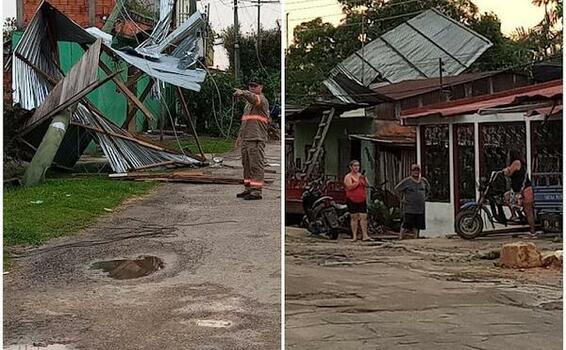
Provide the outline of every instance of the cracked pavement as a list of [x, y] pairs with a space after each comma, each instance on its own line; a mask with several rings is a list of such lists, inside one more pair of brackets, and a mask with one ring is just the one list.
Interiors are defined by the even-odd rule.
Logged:
[[[478, 252], [493, 250], [516, 239], [510, 238], [491, 238], [468, 241], [457, 239], [430, 239], [382, 242], [354, 243], [345, 238], [335, 242], [309, 237], [303, 229], [286, 227], [286, 349], [328, 350], [339, 349], [417, 349], [421, 350], [464, 349], [486, 350], [491, 349], [562, 349], [562, 271], [541, 269], [517, 270], [504, 270], [495, 265], [496, 260], [478, 259]], [[539, 249], [551, 250], [562, 249], [562, 244], [543, 240], [536, 240]]]

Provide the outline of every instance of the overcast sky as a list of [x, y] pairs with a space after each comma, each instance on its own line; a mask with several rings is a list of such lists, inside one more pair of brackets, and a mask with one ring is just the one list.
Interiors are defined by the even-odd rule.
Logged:
[[[220, 32], [224, 29], [232, 24], [234, 19], [233, 12], [233, 0], [199, 0], [198, 5], [200, 10], [204, 11], [206, 5], [210, 4], [210, 19], [212, 27], [216, 32]], [[248, 32], [255, 31], [257, 26], [257, 0], [239, 0], [239, 6], [238, 17], [243, 32]], [[276, 21], [281, 18], [281, 9], [279, 3], [265, 3], [261, 5], [261, 18], [262, 28], [269, 29], [277, 27]], [[222, 46], [215, 46], [215, 66], [219, 66], [219, 68], [226, 68], [228, 65], [227, 55]], [[2, 18], [11, 17], [16, 17], [16, 0], [3, 0], [3, 9]]]

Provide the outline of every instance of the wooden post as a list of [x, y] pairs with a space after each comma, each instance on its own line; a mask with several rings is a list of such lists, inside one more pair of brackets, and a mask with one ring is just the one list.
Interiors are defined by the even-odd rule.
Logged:
[[23, 29], [24, 25], [24, 0], [17, 0], [16, 5], [16, 25], [19, 30]]
[[96, 0], [88, 0], [88, 20], [89, 26], [93, 27], [96, 26]]
[[117, 0], [116, 4], [114, 8], [104, 24], [102, 30], [106, 33], [111, 33], [119, 16], [120, 16], [122, 9], [125, 3], [125, 0]]
[[24, 186], [35, 186], [44, 180], [46, 172], [51, 165], [59, 149], [61, 143], [64, 137], [70, 121], [71, 112], [69, 110], [65, 110], [54, 117], [38, 148], [24, 174], [23, 181]]
[[[128, 132], [132, 133], [130, 134], [135, 134], [137, 130], [136, 129], [136, 122], [135, 111], [134, 113], [134, 117], [129, 120], [127, 127]], [[128, 100], [126, 118], [129, 116], [130, 112], [133, 108], [135, 110], [136, 108], [130, 100]], [[132, 93], [135, 95], [137, 94], [137, 86], [136, 82], [131, 83], [129, 87]], [[133, 66], [129, 66], [128, 69], [128, 76], [130, 76], [135, 75], [135, 74], [137, 70], [138, 69]], [[142, 102], [143, 104], [143, 101], [139, 101]]]

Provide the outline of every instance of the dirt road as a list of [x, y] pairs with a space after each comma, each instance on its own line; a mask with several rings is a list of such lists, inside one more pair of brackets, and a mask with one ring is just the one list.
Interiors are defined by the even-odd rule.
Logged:
[[[10, 273], [4, 276], [4, 345], [9, 349], [24, 349], [23, 344], [49, 345], [60, 344], [56, 349], [148, 349], [280, 349], [280, 149], [278, 145], [269, 145], [267, 149], [268, 161], [278, 173], [267, 176], [276, 181], [266, 187], [263, 201], [243, 201], [234, 197], [241, 190], [240, 186], [172, 184], [164, 185], [146, 198], [128, 204], [115, 213], [101, 219], [89, 229], [79, 235], [53, 240], [34, 250], [24, 252], [22, 258], [16, 259]], [[139, 256], [154, 256], [163, 260], [163, 268], [145, 277], [126, 280], [113, 279], [100, 270], [90, 268], [92, 263], [104, 260], [135, 258]], [[213, 172], [227, 176], [240, 176], [241, 169], [224, 167]], [[238, 157], [226, 157], [227, 165], [240, 166]]]
[[[335, 242], [308, 238], [304, 230], [287, 227], [286, 244], [286, 349], [388, 349], [448, 350], [459, 349], [504, 349], [525, 350], [540, 349], [555, 350], [562, 349], [562, 272], [542, 269], [519, 271], [504, 270], [494, 265], [497, 260], [478, 259], [485, 253], [515, 239], [511, 238], [496, 238], [467, 241], [456, 239], [435, 239], [361, 243], [352, 243], [347, 240]], [[562, 249], [561, 243], [535, 241], [539, 249]]]

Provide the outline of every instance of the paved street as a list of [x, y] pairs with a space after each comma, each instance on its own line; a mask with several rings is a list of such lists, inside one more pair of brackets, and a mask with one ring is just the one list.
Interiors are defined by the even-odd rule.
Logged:
[[[103, 217], [88, 229], [78, 235], [53, 240], [34, 250], [20, 252], [22, 257], [14, 260], [10, 273], [4, 276], [4, 346], [9, 349], [23, 349], [25, 344], [47, 345], [60, 344], [56, 349], [118, 349], [122, 350], [191, 349], [280, 349], [280, 145], [270, 145], [267, 149], [268, 161], [277, 174], [267, 174], [274, 182], [266, 187], [263, 201], [245, 201], [234, 198], [241, 186], [216, 185], [165, 184], [144, 199], [131, 201], [116, 212]], [[163, 259], [164, 267], [155, 273], [137, 279], [121, 280], [112, 279], [99, 270], [91, 269], [91, 264], [96, 261], [139, 257], [143, 255]], [[237, 153], [224, 162], [230, 166], [213, 170], [223, 176], [242, 176]]]
[[[287, 228], [286, 243], [286, 339], [287, 349], [384, 349], [388, 350], [405, 349], [434, 350], [472, 349], [483, 350], [500, 349], [527, 350], [538, 349], [555, 350], [562, 349], [562, 271], [538, 269], [520, 271], [501, 269], [494, 264], [497, 260], [479, 259], [478, 253], [497, 249], [504, 243], [518, 240], [511, 238], [492, 238], [470, 241], [455, 239], [433, 239], [362, 243], [353, 243], [346, 239], [335, 242], [308, 237], [303, 229]], [[539, 249], [562, 249], [561, 243], [536, 240]]]

